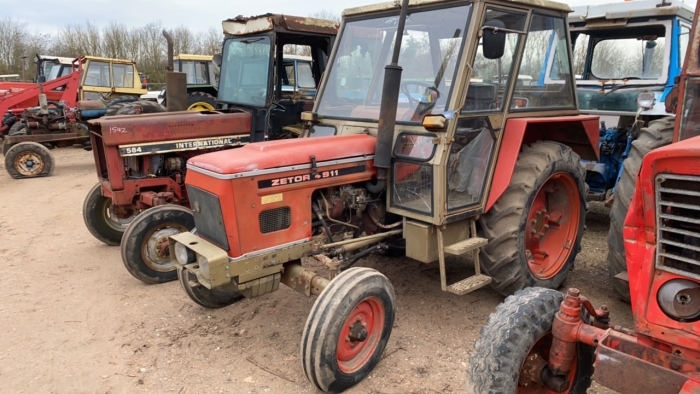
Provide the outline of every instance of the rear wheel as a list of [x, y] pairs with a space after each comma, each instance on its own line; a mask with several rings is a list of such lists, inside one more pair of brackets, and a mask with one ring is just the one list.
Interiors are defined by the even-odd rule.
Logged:
[[106, 116], [111, 116], [115, 115], [117, 111], [118, 111], [127, 104], [136, 101], [140, 99], [135, 96], [120, 96], [111, 100], [106, 106], [107, 111], [106, 112]]
[[192, 111], [214, 111], [216, 107], [216, 98], [210, 94], [203, 92], [192, 92], [188, 94], [187, 101], [188, 106], [187, 110]]
[[54, 170], [54, 161], [52, 156], [48, 149], [44, 146], [35, 142], [26, 141], [28, 142], [21, 142], [9, 148], [6, 152], [4, 161], [7, 172], [15, 179], [33, 178], [37, 177], [50, 176]]
[[144, 100], [141, 100], [127, 103], [120, 109], [114, 115], [129, 115], [142, 114], [155, 113], [166, 112], [166, 108], [156, 102]]
[[368, 268], [351, 268], [341, 273], [329, 283], [315, 302], [304, 326], [301, 345], [301, 359], [303, 369], [308, 379], [320, 390], [334, 393], [341, 392], [358, 383], [371, 372], [379, 361], [391, 334], [395, 315], [395, 295], [393, 287], [387, 278], [375, 270]]
[[168, 204], [147, 209], [133, 220], [125, 231], [121, 245], [121, 254], [123, 262], [128, 271], [136, 278], [147, 284], [165, 283], [177, 279], [177, 272], [170, 259], [169, 244], [168, 240], [169, 236], [192, 230], [194, 226], [194, 220], [191, 210], [178, 205]]
[[[512, 393], [516, 394], [553, 393], [542, 380], [542, 376], [548, 362], [552, 339], [551, 329], [553, 321], [563, 299], [563, 294], [555, 290], [540, 288], [526, 288], [505, 299], [490, 316], [488, 322], [481, 330], [470, 359], [470, 367], [467, 373], [468, 392], [477, 393]], [[579, 343], [572, 370], [566, 378], [571, 384], [561, 393], [574, 394], [581, 394], [586, 392], [591, 383], [595, 358], [595, 350], [589, 346]]]
[[494, 279], [490, 285], [504, 297], [526, 287], [536, 286], [555, 289], [560, 286], [573, 266], [584, 231], [585, 214], [587, 209], [586, 196], [588, 187], [585, 183], [585, 171], [579, 163], [580, 157], [567, 146], [552, 141], [540, 141], [523, 147], [515, 166], [510, 185], [490, 210], [480, 217], [481, 232], [490, 242], [481, 251], [483, 271]]
[[617, 296], [626, 302], [630, 302], [629, 283], [614, 277], [627, 270], [622, 232], [623, 226], [636, 186], [637, 177], [641, 167], [643, 157], [652, 150], [672, 143], [675, 119], [668, 117], [650, 122], [648, 127], [642, 128], [638, 137], [632, 144], [629, 155], [623, 163], [624, 169], [620, 180], [616, 186], [610, 213], [610, 225], [608, 237], [608, 252], [607, 261], [611, 285]]
[[245, 297], [237, 291], [211, 290], [203, 286], [198, 280], [195, 274], [185, 269], [177, 269], [177, 275], [181, 286], [190, 299], [199, 305], [208, 308], [221, 308], [232, 304], [242, 300]]
[[108, 245], [115, 246], [120, 244], [123, 235], [128, 225], [139, 212], [130, 207], [116, 206], [113, 204], [111, 198], [104, 197], [101, 192], [101, 184], [97, 183], [89, 192], [84, 202], [83, 209], [83, 214], [84, 222], [88, 230], [94, 237]]

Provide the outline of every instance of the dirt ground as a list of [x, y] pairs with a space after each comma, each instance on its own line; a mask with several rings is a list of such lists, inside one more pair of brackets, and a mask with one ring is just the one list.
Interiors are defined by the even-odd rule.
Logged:
[[[317, 392], [304, 376], [299, 359], [299, 343], [304, 323], [314, 301], [282, 286], [278, 292], [217, 310], [202, 309], [187, 298], [177, 282], [150, 287], [131, 277], [122, 265], [119, 248], [106, 246], [91, 236], [84, 225], [81, 211], [84, 198], [96, 181], [91, 153], [75, 148], [53, 150], [57, 165], [53, 177], [15, 181], [0, 167], [0, 286], [0, 393], [310, 393]], [[394, 329], [383, 359], [370, 376], [348, 392], [357, 393], [464, 393], [468, 358], [479, 330], [501, 299], [488, 288], [460, 297], [440, 291], [437, 265], [426, 265], [406, 259], [373, 257], [358, 264], [379, 269], [391, 280], [397, 293], [398, 310]], [[608, 304], [615, 324], [632, 325], [629, 308], [611, 293], [605, 268], [608, 210], [596, 203], [589, 212], [583, 249], [564, 287], [576, 286], [597, 305]], [[455, 259], [448, 261], [450, 278], [462, 278], [474, 270]], [[589, 393], [610, 393], [594, 386]]]

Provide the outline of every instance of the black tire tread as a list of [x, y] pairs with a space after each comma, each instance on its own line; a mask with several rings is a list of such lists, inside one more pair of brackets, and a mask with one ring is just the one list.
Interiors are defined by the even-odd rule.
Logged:
[[136, 115], [136, 106], [141, 107], [141, 112], [142, 114], [166, 112], [166, 108], [157, 102], [145, 100], [139, 100], [131, 102], [125, 104], [117, 111], [116, 111], [115, 115]]
[[[528, 286], [542, 285], [529, 278], [521, 262], [520, 252], [524, 249], [524, 223], [527, 213], [525, 209], [532, 194], [537, 192], [535, 188], [538, 178], [549, 165], [556, 162], [563, 163], [577, 173], [577, 181], [582, 203], [588, 211], [588, 205], [585, 198], [589, 188], [585, 183], [585, 171], [580, 164], [580, 157], [567, 146], [557, 142], [547, 141], [538, 141], [532, 144], [523, 146], [517, 160], [511, 179], [511, 183], [489, 211], [479, 218], [480, 232], [490, 241], [481, 251], [480, 257], [485, 274], [493, 278], [491, 285], [501, 295], [506, 296]], [[583, 230], [580, 232], [572, 253], [577, 255]], [[586, 217], [581, 217], [582, 223]]]
[[[11, 146], [5, 153], [4, 163], [7, 171], [10, 176], [15, 179], [25, 179], [41, 177], [47, 177], [53, 174], [55, 167], [55, 162], [49, 150], [44, 145], [31, 141], [24, 141]], [[28, 150], [39, 154], [43, 158], [45, 166], [43, 171], [39, 175], [32, 177], [23, 177], [15, 168], [14, 163], [17, 153]]]
[[203, 102], [208, 104], [216, 108], [216, 97], [206, 92], [200, 91], [194, 91], [189, 93], [188, 92], [187, 100], [187, 104], [188, 108], [194, 104], [198, 102]]
[[[518, 291], [504, 300], [489, 317], [488, 322], [481, 328], [480, 333], [470, 357], [470, 365], [467, 375], [467, 392], [475, 394], [507, 394], [516, 393], [520, 368], [532, 345], [549, 331], [555, 315], [559, 308], [564, 296], [560, 291], [535, 287], [531, 287]], [[579, 372], [570, 394], [584, 394], [590, 385], [593, 372], [594, 350], [586, 346], [584, 354], [579, 350]]]
[[[82, 210], [84, 222], [88, 230], [95, 238], [104, 243], [111, 246], [116, 246], [120, 245], [123, 234], [111, 228], [107, 224], [105, 228], [99, 223], [102, 212], [96, 212], [96, 208], [102, 206], [102, 200], [106, 198], [101, 195], [101, 183], [98, 183], [91, 188], [84, 201]], [[95, 216], [96, 213], [100, 216]]]
[[125, 105], [132, 102], [139, 100], [139, 97], [126, 95], [124, 96], [120, 96], [113, 99], [105, 106], [107, 110], [105, 116], [113, 116]]
[[624, 170], [613, 195], [613, 202], [610, 212], [610, 226], [608, 236], [608, 248], [607, 263], [610, 281], [613, 290], [619, 298], [629, 303], [630, 299], [629, 287], [625, 283], [613, 278], [618, 274], [627, 270], [622, 231], [625, 218], [635, 191], [637, 178], [645, 155], [656, 148], [668, 145], [672, 142], [675, 120], [672, 116], [651, 121], [647, 127], [642, 128], [637, 138], [633, 141], [629, 156], [625, 159], [623, 164]]

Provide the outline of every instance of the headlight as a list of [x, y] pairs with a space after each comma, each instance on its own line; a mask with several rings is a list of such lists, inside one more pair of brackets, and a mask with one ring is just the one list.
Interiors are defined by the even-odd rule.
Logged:
[[637, 101], [637, 105], [638, 107], [644, 109], [648, 109], [646, 110], [653, 108], [653, 107], [655, 103], [655, 98], [654, 93], [650, 92], [643, 92], [638, 94]]
[[205, 278], [209, 279], [210, 277], [209, 263], [207, 259], [203, 256], [198, 256], [198, 262], [200, 271]]
[[184, 265], [188, 264], [193, 263], [196, 259], [194, 252], [189, 249], [184, 245], [182, 243], [176, 242], [174, 247], [174, 251], [176, 259], [180, 264]]

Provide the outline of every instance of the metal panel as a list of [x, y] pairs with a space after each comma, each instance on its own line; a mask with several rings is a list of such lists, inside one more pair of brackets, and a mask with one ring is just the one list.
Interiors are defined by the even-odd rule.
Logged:
[[193, 212], [194, 219], [198, 234], [209, 240], [213, 243], [228, 251], [229, 247], [226, 230], [224, 225], [223, 216], [219, 199], [217, 195], [193, 186], [187, 186], [188, 195]]

